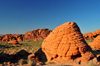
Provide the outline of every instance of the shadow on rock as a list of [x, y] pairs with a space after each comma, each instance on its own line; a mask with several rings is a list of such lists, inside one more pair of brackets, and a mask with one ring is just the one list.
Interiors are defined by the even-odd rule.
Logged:
[[22, 50], [18, 52], [14, 55], [5, 54], [1, 53], [0, 56], [0, 63], [9, 62], [13, 63], [17, 63], [19, 61], [17, 60], [23, 59], [27, 59], [27, 58], [29, 54], [27, 51], [23, 50]]
[[97, 60], [100, 62], [100, 56], [96, 58], [98, 59]]
[[43, 49], [41, 47], [35, 54], [37, 57], [38, 55], [38, 59], [39, 58], [41, 62], [43, 62], [44, 65], [47, 60], [45, 53], [41, 50]]

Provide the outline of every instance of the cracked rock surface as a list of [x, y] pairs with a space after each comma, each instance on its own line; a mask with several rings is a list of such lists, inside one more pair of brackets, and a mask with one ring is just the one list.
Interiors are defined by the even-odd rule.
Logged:
[[73, 61], [80, 62], [87, 61], [95, 57], [95, 56], [90, 47], [89, 47], [84, 39], [82, 34], [78, 26], [75, 22], [67, 22], [61, 25], [56, 27], [48, 36], [43, 42], [42, 45], [42, 50], [45, 54], [47, 58], [48, 61], [53, 61], [58, 63], [63, 62], [68, 62]]

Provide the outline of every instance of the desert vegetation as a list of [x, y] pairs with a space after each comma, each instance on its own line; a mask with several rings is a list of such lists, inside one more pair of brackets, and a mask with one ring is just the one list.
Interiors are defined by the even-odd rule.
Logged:
[[86, 40], [87, 43], [89, 43], [93, 42], [93, 40]]
[[[35, 41], [31, 39], [29, 40], [27, 40], [19, 41], [19, 43], [23, 44], [19, 46], [20, 45], [13, 44], [9, 44], [8, 41], [0, 41], [0, 54], [10, 54], [11, 55], [12, 54], [13, 55], [22, 50], [24, 50], [28, 52], [29, 53], [34, 53], [40, 49], [43, 41], [43, 39]], [[87, 43], [89, 43], [93, 42], [93, 40], [86, 40]], [[22, 60], [22, 59], [18, 61], [22, 63]]]
[[[19, 46], [15, 44], [16, 45], [12, 44], [9, 44], [8, 41], [0, 41], [0, 54], [7, 54], [14, 55], [19, 52], [19, 51], [24, 50], [29, 53], [34, 53], [40, 49], [43, 41], [43, 39], [36, 41], [35, 41], [31, 39], [29, 40], [27, 40], [19, 41], [19, 43], [23, 44]], [[28, 58], [30, 59], [20, 59], [18, 60], [18, 64], [23, 65], [23, 64], [27, 64], [32, 65], [32, 64], [36, 65], [36, 61], [35, 63], [32, 59]], [[89, 43], [93, 42], [93, 40], [86, 40], [87, 43]], [[49, 62], [45, 62], [45, 64], [52, 64]], [[5, 64], [8, 62], [3, 62]]]
[[15, 44], [9, 44], [8, 41], [0, 41], [0, 53], [5, 53], [10, 54], [8, 53], [15, 54], [21, 50], [25, 50], [30, 53], [34, 53], [35, 52], [40, 48], [41, 48], [41, 45], [43, 41], [43, 39], [36, 41], [29, 39], [31, 40], [27, 40], [19, 41], [19, 43], [23, 44], [19, 46]]
[[[30, 40], [26, 40], [20, 41], [18, 42], [22, 45], [13, 44], [9, 44], [8, 41], [0, 41], [0, 56], [1, 60], [0, 58], [0, 63], [5, 64], [11, 63], [9, 64], [14, 63], [21, 65], [26, 64], [27, 64], [31, 66], [35, 65], [37, 64], [35, 63], [39, 61], [35, 61], [33, 59], [29, 58], [27, 58], [29, 54], [36, 53], [34, 52], [39, 51], [37, 50], [41, 48], [41, 45], [43, 41], [43, 39], [35, 41], [31, 39]], [[12, 60], [12, 58], [14, 58], [15, 56], [16, 58]]]

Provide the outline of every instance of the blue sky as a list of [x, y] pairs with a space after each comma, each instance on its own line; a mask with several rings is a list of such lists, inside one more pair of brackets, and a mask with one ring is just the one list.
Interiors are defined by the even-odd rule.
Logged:
[[28, 31], [34, 30], [37, 29], [47, 28], [51, 30], [52, 30], [56, 27], [66, 22], [73, 21], [77, 23], [80, 28], [82, 33], [92, 32], [97, 30], [100, 29], [100, 0], [0, 0], [0, 34], [23, 34], [27, 32]]

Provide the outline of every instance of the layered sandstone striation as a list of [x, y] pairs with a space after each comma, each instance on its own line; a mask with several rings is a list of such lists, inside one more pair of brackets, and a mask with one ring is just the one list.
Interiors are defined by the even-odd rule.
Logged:
[[79, 62], [88, 61], [93, 58], [95, 57], [95, 56], [92, 51], [90, 47], [89, 47], [84, 39], [82, 34], [78, 26], [75, 22], [67, 22], [55, 28], [48, 36], [43, 42], [42, 45], [42, 50], [45, 54], [46, 56], [48, 61], [60, 62], [58, 63], [63, 62], [74, 61], [74, 60]]
[[39, 39], [44, 39], [50, 34], [51, 30], [45, 28], [43, 29], [38, 29], [30, 31], [29, 31], [26, 33], [25, 34], [24, 39], [36, 39], [34, 40]]
[[99, 34], [100, 36], [100, 29], [96, 31], [83, 34], [84, 39], [87, 40], [92, 40], [98, 36]]

